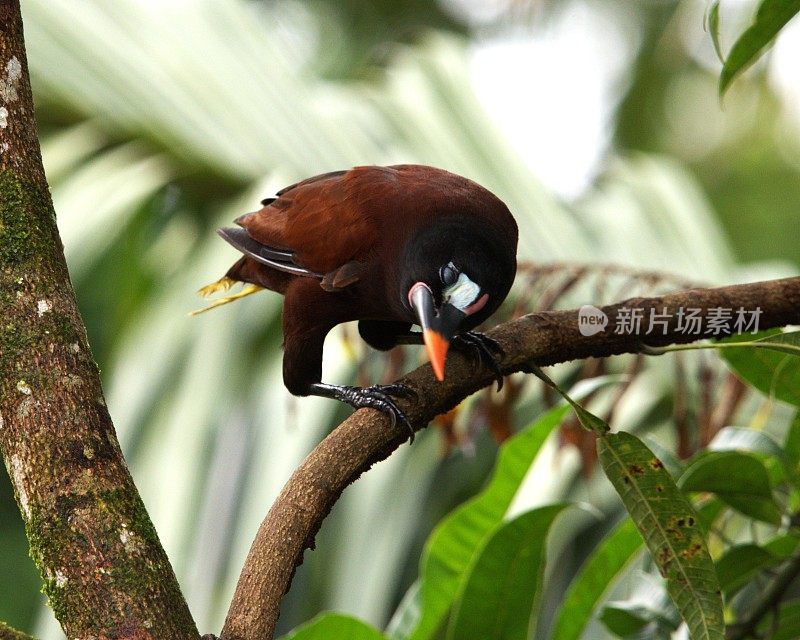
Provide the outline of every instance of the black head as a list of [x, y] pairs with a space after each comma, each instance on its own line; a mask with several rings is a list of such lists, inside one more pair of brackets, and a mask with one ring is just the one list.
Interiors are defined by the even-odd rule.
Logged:
[[411, 320], [422, 327], [428, 354], [438, 379], [443, 380], [444, 362], [449, 342], [456, 333], [472, 329], [490, 316], [504, 300], [513, 282], [516, 271], [516, 234], [506, 234], [486, 220], [472, 217], [464, 218], [454, 216], [442, 219], [418, 232], [407, 245], [404, 258], [404, 269], [398, 294], [403, 298]]

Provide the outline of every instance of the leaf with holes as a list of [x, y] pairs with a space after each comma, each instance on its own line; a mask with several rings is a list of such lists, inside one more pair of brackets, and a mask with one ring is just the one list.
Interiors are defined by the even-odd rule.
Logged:
[[692, 640], [724, 640], [724, 626], [720, 590], [712, 561], [707, 549], [697, 513], [656, 456], [636, 436], [623, 432], [599, 437], [597, 447], [601, 466], [619, 494], [627, 510], [643, 537], [662, 575], [667, 580], [667, 590], [686, 624]]

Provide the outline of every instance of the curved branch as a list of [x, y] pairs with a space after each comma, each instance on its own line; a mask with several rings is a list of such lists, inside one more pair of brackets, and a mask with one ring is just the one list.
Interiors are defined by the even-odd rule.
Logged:
[[103, 397], [98, 370], [93, 360], [69, 278], [40, 155], [22, 32], [19, 0], [0, 0], [0, 309], [0, 446], [26, 527], [31, 554], [44, 578], [43, 590], [66, 635], [71, 638], [198, 639], [198, 633], [171, 568], [124, 461]]
[[11, 627], [0, 620], [0, 640], [34, 640], [32, 637]]
[[[408, 438], [403, 426], [391, 427], [385, 415], [370, 409], [356, 411], [317, 446], [294, 473], [276, 500], [259, 529], [243, 568], [221, 636], [222, 640], [262, 640], [273, 637], [281, 599], [288, 588], [305, 549], [313, 547], [314, 538], [323, 520], [346, 487], [377, 462], [387, 457]], [[606, 331], [587, 338], [578, 331], [578, 310], [536, 313], [505, 323], [487, 333], [505, 349], [500, 368], [507, 374], [524, 370], [530, 362], [543, 366], [584, 358], [646, 352], [648, 348], [720, 336], [706, 329], [698, 333], [682, 333], [675, 313], [680, 309], [699, 309], [701, 317], [707, 318], [714, 314], [714, 309], [761, 310], [759, 329], [800, 324], [800, 277], [780, 280], [710, 289], [696, 289], [654, 298], [637, 298], [600, 308], [612, 322]], [[403, 406], [415, 429], [420, 429], [435, 416], [448, 410], [470, 394], [493, 382], [492, 371], [480, 369], [457, 353], [448, 358], [447, 378], [442, 384], [436, 381], [429, 366], [419, 368], [402, 380], [419, 394], [418, 401]], [[643, 309], [645, 321], [639, 334], [613, 332], [613, 322], [622, 307]], [[663, 329], [645, 336], [650, 309], [672, 317]]]

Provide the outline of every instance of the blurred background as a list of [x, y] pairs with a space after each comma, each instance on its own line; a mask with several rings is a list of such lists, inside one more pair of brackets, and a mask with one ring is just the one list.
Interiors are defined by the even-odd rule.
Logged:
[[[22, 0], [27, 43], [43, 153], [71, 273], [125, 455], [202, 632], [218, 632], [254, 531], [294, 467], [349, 410], [329, 400], [290, 398], [280, 379], [280, 296], [267, 292], [191, 319], [187, 313], [203, 304], [193, 292], [221, 276], [237, 256], [213, 231], [287, 184], [313, 174], [360, 164], [426, 163], [464, 174], [489, 188], [508, 203], [521, 228], [520, 258], [537, 263], [612, 264], [673, 274], [673, 280], [717, 284], [794, 274], [800, 265], [800, 78], [800, 24], [790, 23], [769, 55], [735, 83], [721, 103], [716, 93], [720, 65], [703, 25], [707, 2], [692, 0], [168, 0]], [[337, 504], [296, 576], [279, 624], [285, 631], [326, 608], [349, 612], [383, 628], [416, 575], [421, 547], [438, 519], [483, 486], [498, 447], [486, 426], [501, 434], [531, 422], [548, 401], [537, 385], [516, 382], [513, 398], [472, 400], [442, 423], [450, 430], [430, 429], [361, 479]], [[46, 607], [6, 476], [0, 477], [0, 619], [43, 638], [63, 638]], [[619, 505], [591, 483], [594, 470], [578, 442], [561, 433], [532, 471], [529, 505], [563, 498], [588, 500], [611, 519]], [[673, 371], [639, 364], [614, 420], [658, 434], [667, 447], [682, 445], [670, 430]], [[358, 376], [376, 382], [387, 371], [387, 360], [366, 352], [346, 327], [331, 334], [326, 345], [324, 381], [344, 383]], [[572, 288], [570, 296], [545, 285], [516, 292], [516, 310], [535, 308], [534, 293], [562, 306], [601, 301], [596, 287]], [[729, 47], [753, 15], [753, 2], [722, 1], [722, 48]], [[562, 583], [578, 557], [587, 522], [572, 524]], [[604, 296], [629, 295], [635, 284], [624, 278]], [[411, 348], [396, 367], [412, 368], [419, 355]]]

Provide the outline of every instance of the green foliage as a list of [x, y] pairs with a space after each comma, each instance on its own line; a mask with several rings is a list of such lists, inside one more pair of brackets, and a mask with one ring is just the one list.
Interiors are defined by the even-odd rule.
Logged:
[[[796, 640], [800, 635], [800, 601], [796, 600], [792, 600], [781, 605], [775, 613], [774, 619], [766, 618], [758, 628], [758, 631], [763, 638], [765, 633], [769, 635], [770, 640]], [[773, 619], [779, 621], [777, 627], [773, 623]]]
[[419, 589], [421, 613], [415, 628], [406, 637], [415, 640], [432, 639], [444, 623], [459, 594], [464, 592], [468, 577], [468, 569], [475, 564], [482, 550], [492, 537], [496, 529], [501, 526], [506, 513], [526, 474], [548, 436], [562, 421], [569, 410], [569, 406], [560, 406], [551, 410], [506, 443], [499, 452], [496, 470], [484, 491], [449, 516], [435, 529], [426, 545], [421, 564]]
[[[757, 11], [754, 21], [736, 41], [724, 62], [719, 81], [719, 95], [723, 96], [737, 75], [753, 64], [774, 39], [785, 25], [800, 11], [800, 0], [762, 0]], [[709, 24], [715, 46], [719, 54], [719, 0], [712, 5], [709, 16]]]
[[783, 447], [783, 451], [785, 455], [790, 477], [796, 477], [799, 471], [798, 466], [800, 463], [800, 411], [795, 413], [794, 419], [789, 425]]
[[788, 461], [786, 453], [773, 436], [763, 431], [739, 427], [723, 427], [709, 444], [708, 449], [715, 451], [735, 451], [740, 450], [761, 454], [784, 461]]
[[556, 391], [570, 406], [573, 410], [581, 425], [588, 431], [601, 435], [609, 431], [610, 427], [607, 423], [587, 410], [579, 403], [575, 401], [557, 384], [538, 367], [534, 365], [530, 365], [529, 370], [552, 389]]
[[327, 74], [337, 76], [364, 75], [370, 73], [370, 65], [385, 62], [387, 48], [402, 42], [411, 42], [421, 34], [431, 29], [464, 33], [466, 28], [455, 17], [452, 12], [446, 12], [443, 6], [423, 0], [344, 0], [311, 0], [310, 6], [317, 9], [333, 23], [322, 35], [324, 39], [322, 45], [329, 54], [317, 62]]
[[622, 638], [631, 637], [638, 633], [644, 633], [648, 639], [668, 640], [670, 634], [662, 627], [669, 627], [671, 622], [667, 621], [664, 625], [653, 623], [661, 617], [659, 611], [646, 606], [625, 602], [615, 602], [605, 606], [599, 618], [603, 625], [616, 636]]
[[727, 550], [716, 562], [716, 571], [723, 594], [728, 597], [734, 593], [754, 578], [759, 572], [779, 564], [784, 559], [770, 552], [763, 547], [755, 544], [744, 544], [734, 546]]
[[284, 636], [280, 640], [330, 640], [334, 639], [351, 640], [385, 640], [385, 636], [377, 630], [363, 622], [353, 617], [335, 613], [321, 614], [313, 620], [301, 626]]
[[736, 451], [705, 452], [693, 460], [679, 480], [679, 484], [684, 491], [705, 491], [715, 493], [720, 499], [747, 516], [776, 525], [780, 523], [781, 513], [774, 498], [767, 469], [755, 455]]
[[525, 640], [541, 594], [547, 533], [556, 518], [567, 505], [552, 505], [526, 512], [503, 524], [493, 532], [467, 571], [446, 635], [447, 640]]
[[751, 347], [733, 348], [725, 348], [722, 356], [732, 369], [743, 379], [771, 398], [775, 398], [791, 404], [800, 408], [800, 331], [768, 335], [754, 340]]
[[719, 586], [697, 513], [656, 456], [634, 436], [621, 432], [598, 438], [598, 457], [606, 474], [616, 489], [645, 541], [662, 575], [666, 578], [668, 591], [689, 628], [690, 637], [694, 639], [724, 639], [724, 626]]
[[712, 4], [708, 12], [707, 21], [707, 25], [711, 36], [715, 51], [720, 61], [724, 63], [724, 57], [721, 46], [719, 34], [720, 18], [719, 14], [720, 10], [720, 0], [715, 0]]
[[642, 547], [642, 539], [631, 519], [625, 518], [617, 526], [597, 547], [590, 556], [566, 593], [555, 621], [551, 636], [552, 640], [579, 640], [599, 603], [630, 563], [637, 558], [637, 551]]

